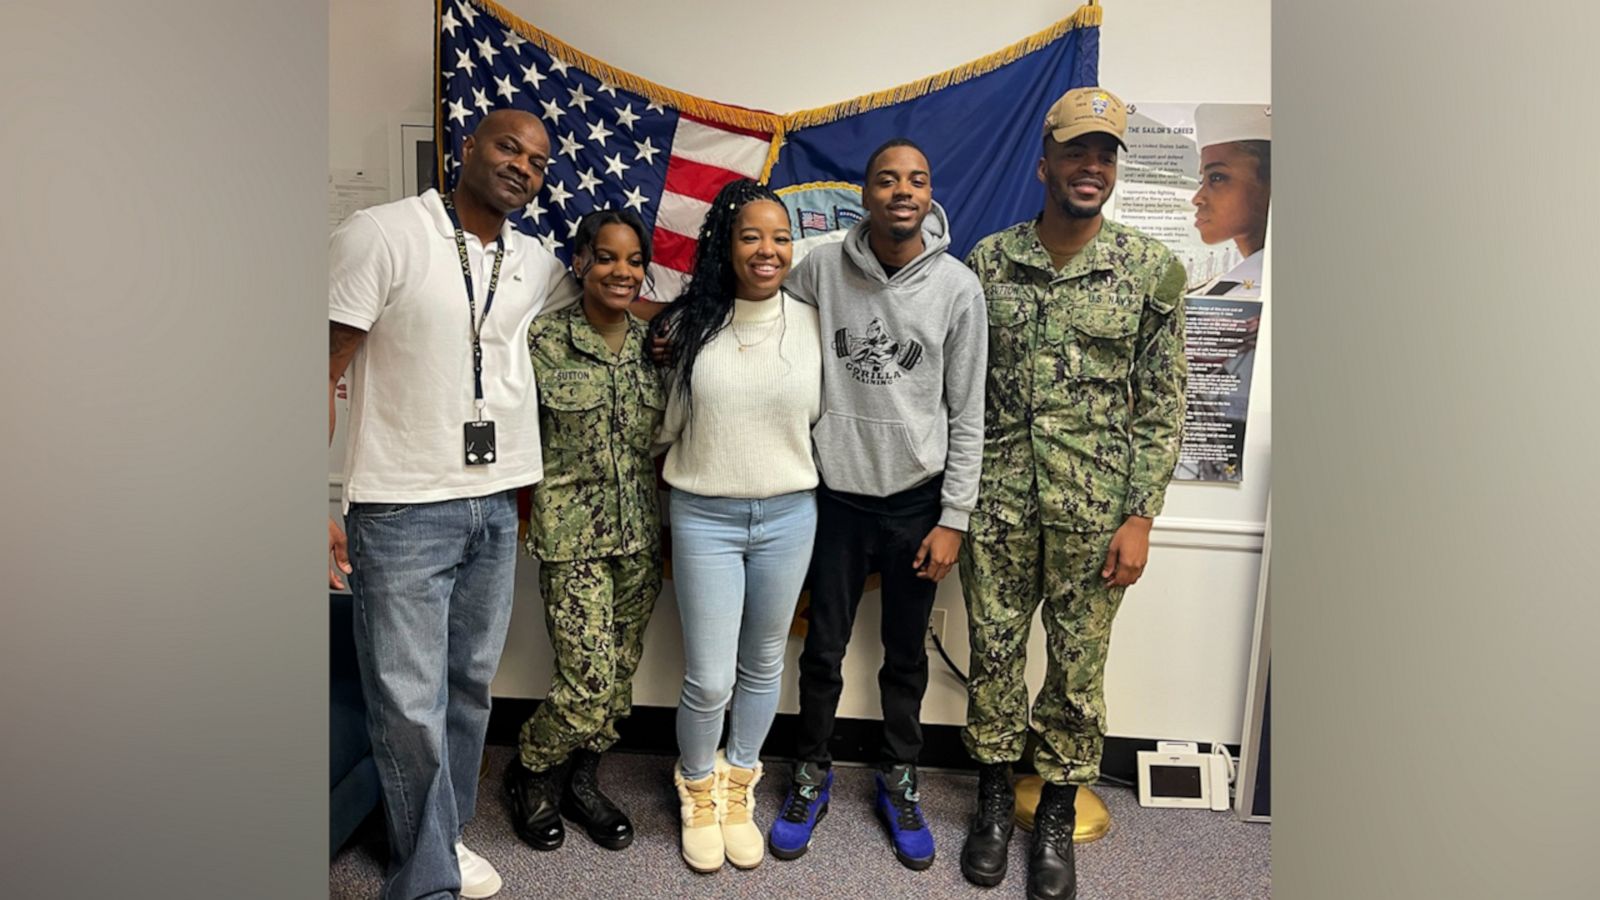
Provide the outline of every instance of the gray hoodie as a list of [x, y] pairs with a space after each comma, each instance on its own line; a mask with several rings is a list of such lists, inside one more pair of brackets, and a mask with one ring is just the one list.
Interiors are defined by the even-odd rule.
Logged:
[[987, 352], [986, 309], [980, 283], [970, 270], [948, 253], [948, 222], [943, 208], [935, 202], [923, 224], [924, 252], [889, 279], [868, 244], [867, 220], [856, 223], [843, 240], [813, 248], [792, 271], [784, 286], [796, 297], [818, 307], [823, 348], [822, 415], [812, 430], [818, 468], [825, 485], [836, 491], [883, 497], [923, 484], [943, 472], [941, 525], [965, 532], [978, 491], [983, 439], [983, 413]]

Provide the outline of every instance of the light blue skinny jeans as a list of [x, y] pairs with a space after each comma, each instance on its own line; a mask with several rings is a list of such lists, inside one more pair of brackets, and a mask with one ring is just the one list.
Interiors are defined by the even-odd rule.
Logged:
[[685, 670], [676, 723], [682, 775], [692, 781], [712, 773], [725, 713], [730, 710], [726, 756], [732, 765], [752, 769], [776, 714], [787, 635], [812, 552], [817, 516], [814, 490], [761, 499], [740, 499], [697, 495], [673, 489], [670, 499], [673, 576], [683, 634]]

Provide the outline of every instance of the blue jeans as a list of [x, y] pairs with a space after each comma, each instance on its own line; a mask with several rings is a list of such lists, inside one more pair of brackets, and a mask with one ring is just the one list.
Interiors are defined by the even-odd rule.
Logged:
[[482, 497], [411, 505], [353, 503], [346, 517], [352, 571], [349, 580], [355, 607], [355, 634], [372, 745], [382, 788], [391, 855], [383, 900], [451, 899], [461, 886], [454, 844], [475, 810], [477, 782], [490, 710], [490, 684], [498, 665], [511, 613], [518, 518], [514, 491]]
[[726, 756], [732, 765], [753, 768], [777, 710], [786, 638], [810, 559], [816, 526], [816, 502], [813, 490], [756, 500], [700, 496], [673, 489], [670, 503], [673, 574], [683, 633], [685, 671], [676, 724], [682, 774], [692, 781], [712, 773], [725, 712], [731, 707]]

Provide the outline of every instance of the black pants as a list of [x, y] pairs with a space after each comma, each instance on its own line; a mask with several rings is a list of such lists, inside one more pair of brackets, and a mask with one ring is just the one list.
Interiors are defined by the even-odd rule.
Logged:
[[841, 666], [867, 576], [874, 570], [881, 575], [883, 665], [878, 677], [883, 714], [882, 763], [916, 763], [922, 744], [920, 709], [929, 676], [925, 637], [938, 583], [917, 577], [912, 565], [921, 542], [937, 524], [941, 514], [936, 501], [932, 509], [896, 515], [872, 513], [846, 503], [824, 489], [819, 489], [817, 530], [812, 560], [809, 628], [799, 664], [800, 729], [796, 759], [831, 765], [829, 746], [842, 687]]

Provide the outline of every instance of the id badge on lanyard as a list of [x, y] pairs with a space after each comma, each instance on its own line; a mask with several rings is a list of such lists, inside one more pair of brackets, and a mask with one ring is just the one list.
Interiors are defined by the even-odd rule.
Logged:
[[441, 199], [452, 222], [469, 308], [473, 357], [475, 419], [463, 423], [464, 461], [467, 466], [491, 465], [497, 457], [495, 422], [483, 418], [485, 403], [483, 384], [483, 353], [481, 343], [482, 328], [491, 310], [505, 249], [503, 236], [498, 242], [492, 271], [486, 294], [484, 312], [481, 319], [477, 316], [470, 259], [464, 233], [450, 195], [443, 195]]

